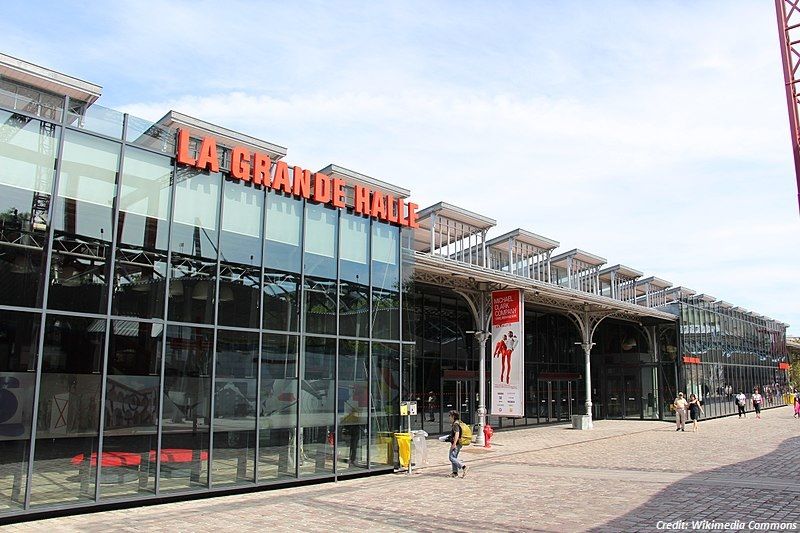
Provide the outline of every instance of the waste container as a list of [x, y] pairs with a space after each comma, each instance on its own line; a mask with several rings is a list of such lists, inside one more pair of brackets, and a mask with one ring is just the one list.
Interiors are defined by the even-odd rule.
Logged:
[[411, 452], [411, 445], [412, 435], [409, 433], [394, 433], [394, 436], [397, 443], [399, 460], [401, 467], [407, 468], [409, 463]]
[[416, 467], [427, 466], [427, 451], [426, 438], [428, 437], [428, 433], [423, 430], [414, 430], [412, 433], [412, 439], [413, 443], [412, 450], [412, 465]]

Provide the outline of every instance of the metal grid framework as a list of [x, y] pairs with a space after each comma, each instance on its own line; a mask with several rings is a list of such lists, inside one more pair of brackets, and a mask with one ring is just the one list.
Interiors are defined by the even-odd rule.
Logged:
[[667, 293], [672, 284], [655, 277], [650, 277], [646, 279], [637, 281], [635, 287], [637, 294], [637, 302], [647, 307], [660, 307], [666, 305], [668, 298]]
[[643, 273], [618, 265], [617, 266], [604, 269], [600, 272], [601, 293], [617, 300], [633, 303], [636, 303], [636, 283]]
[[570, 254], [565, 259], [565, 266], [563, 276], [559, 276], [558, 283], [561, 285], [572, 289], [593, 294], [600, 294], [600, 283], [599, 274], [603, 263], [595, 264], [580, 259], [574, 254]]
[[544, 282], [551, 282], [551, 255], [556, 246], [546, 247], [538, 246], [515, 235], [510, 235], [506, 238], [502, 236], [487, 242], [488, 256], [488, 266], [493, 269], [506, 272], [526, 278]]
[[[167, 244], [167, 264], [171, 265], [163, 276], [154, 265], [165, 258], [157, 253], [119, 247], [116, 228], [111, 239], [111, 245], [88, 238], [61, 238], [55, 235], [53, 224], [45, 225], [32, 218], [23, 228], [0, 227], [0, 242], [5, 246], [26, 248], [38, 251], [47, 250], [46, 261], [41, 267], [44, 272], [61, 272], [52, 268], [66, 257], [72, 258], [87, 267], [83, 272], [51, 279], [53, 284], [70, 285], [80, 283], [79, 276], [91, 276], [93, 281], [110, 284], [106, 272], [115, 272], [115, 264], [130, 264], [152, 269], [154, 279], [127, 279], [131, 283], [152, 284], [162, 280], [164, 284], [166, 301], [163, 318], [149, 319], [111, 315], [113, 291], [107, 290], [104, 314], [68, 312], [46, 308], [50, 283], [43, 283], [42, 295], [37, 308], [0, 305], [3, 311], [39, 312], [38, 331], [43, 332], [48, 317], [67, 316], [90, 318], [95, 320], [94, 327], [100, 328], [105, 324], [106, 338], [103, 348], [103, 361], [100, 373], [101, 387], [99, 405], [104, 410], [108, 372], [107, 362], [110, 332], [118, 327], [116, 320], [152, 323], [163, 328], [166, 324], [189, 325], [165, 320], [169, 313], [170, 280], [173, 271], [183, 268], [196, 269], [197, 261], [172, 251], [171, 245]], [[56, 155], [55, 179], [50, 184], [41, 207], [52, 221], [54, 207], [51, 200], [58, 188], [62, 152], [66, 136], [62, 132], [72, 129], [86, 134], [115, 141], [120, 144], [121, 154], [118, 163], [118, 176], [123, 165], [126, 146], [134, 146], [162, 154], [174, 147], [174, 140], [166, 141], [164, 128], [148, 127], [140, 136], [133, 136], [129, 124], [133, 122], [127, 114], [123, 114], [118, 136], [109, 136], [92, 129], [90, 121], [74, 120], [74, 116], [58, 112], [58, 123], [46, 123], [41, 131], [52, 132], [59, 126], [63, 129], [58, 141], [45, 150]], [[36, 430], [32, 428], [30, 445], [27, 452], [26, 483], [15, 488], [16, 496], [22, 504], [21, 509], [0, 512], [0, 517], [12, 517], [49, 507], [31, 508], [31, 492], [36, 444]], [[95, 480], [91, 501], [59, 504], [54, 507], [81, 508], [107, 502], [101, 496], [102, 457], [105, 414], [101, 411], [99, 422], [96, 466], [89, 475]], [[316, 337], [335, 338], [338, 352], [339, 340], [355, 340], [367, 343], [370, 347], [367, 357], [372, 358], [372, 344], [376, 342], [397, 345], [400, 369], [408, 346], [413, 346], [413, 342], [403, 338], [402, 315], [400, 310], [398, 317], [399, 338], [348, 337], [338, 334], [339, 322], [337, 318], [336, 335], [312, 334]], [[38, 105], [27, 109], [6, 109], [4, 99], [0, 104], [0, 109], [15, 113], [13, 123], [0, 126], [0, 132], [10, 138], [33, 119], [47, 118], [54, 113], [41, 111], [52, 108]], [[220, 301], [224, 300], [224, 292], [220, 292], [220, 277], [241, 279], [245, 274], [234, 266], [221, 263], [221, 253], [216, 260], [208, 262], [209, 273], [208, 278], [214, 285]], [[218, 311], [215, 305], [213, 324], [201, 324], [203, 328], [213, 332], [213, 348], [216, 353], [218, 331], [223, 329], [259, 332], [259, 351], [262, 343], [262, 333], [284, 334], [301, 339], [306, 335], [303, 325], [297, 332], [273, 331], [260, 328], [224, 328], [218, 325]], [[230, 490], [230, 486], [216, 488], [213, 483], [214, 419], [212, 415], [208, 428], [208, 483], [206, 487], [188, 490], [185, 492], [210, 492]], [[173, 216], [177, 184], [190, 175], [173, 167], [172, 174], [177, 177], [164, 183], [164, 187], [171, 187], [170, 221]], [[43, 358], [37, 357], [36, 362], [36, 378], [31, 419], [36, 424]], [[120, 498], [116, 501], [157, 499], [163, 494], [159, 492], [160, 459], [156, 462], [155, 493], [148, 495], [137, 494]], [[354, 472], [341, 472], [335, 466], [329, 477], [334, 478], [387, 467], [372, 463], [370, 456], [372, 446], [367, 446], [367, 468]], [[258, 444], [256, 444], [253, 467], [255, 480], [251, 485], [292, 482], [285, 478], [259, 482]], [[402, 235], [398, 239], [398, 256], [401, 281], [408, 256], [400, 248], [405, 239]], [[335, 411], [332, 416], [334, 448], [338, 442], [340, 416]], [[158, 446], [153, 456], [160, 458], [163, 417], [158, 416]], [[119, 219], [119, 194], [116, 194], [112, 208], [115, 225]], [[162, 357], [159, 399], [164, 397], [164, 357]], [[62, 110], [70, 106], [70, 97], [62, 97], [56, 109]], [[254, 431], [259, 435], [261, 413], [256, 413]], [[366, 380], [372, 388], [373, 371], [370, 363]], [[42, 353], [45, 334], [39, 334], [38, 353]], [[368, 442], [373, 433], [372, 419], [368, 416]], [[270, 284], [264, 268], [259, 267], [265, 286]], [[403, 309], [403, 295], [401, 290], [398, 294], [398, 307]], [[156, 141], [153, 145], [145, 145], [152, 132]], [[214, 387], [216, 365], [212, 365], [211, 383]], [[211, 394], [210, 414], [214, 412], [214, 394]], [[302, 290], [314, 290], [301, 280]], [[87, 111], [87, 106], [72, 106], [76, 110]], [[370, 283], [370, 306], [375, 291]], [[302, 372], [304, 362], [301, 356], [297, 363]], [[295, 457], [295, 469], [299, 477], [299, 461]], [[255, 280], [263, 299], [262, 283]], [[402, 375], [400, 371], [398, 388], [402, 390]], [[163, 335], [162, 346], [166, 346], [167, 336]], [[41, 177], [37, 174], [35, 183], [40, 184]], [[218, 206], [221, 218], [223, 201]], [[338, 270], [337, 278], [329, 283], [339, 283]], [[259, 368], [258, 377], [260, 390], [261, 372]], [[298, 426], [301, 410], [297, 408]], [[300, 453], [299, 447], [295, 447], [294, 454]], [[34, 196], [34, 213], [37, 204]], [[338, 356], [336, 375], [338, 380]], [[339, 403], [334, 399], [334, 408]], [[238, 484], [238, 489], [247, 485]]]
[[800, 209], [800, 87], [800, 46], [800, 0], [775, 0], [775, 4], [785, 85], [793, 157], [795, 166], [796, 182], [798, 193], [798, 208]]
[[485, 244], [487, 230], [447, 216], [443, 214], [434, 212], [430, 216], [431, 220], [430, 229], [430, 253], [470, 265], [481, 266], [487, 266], [487, 253]]

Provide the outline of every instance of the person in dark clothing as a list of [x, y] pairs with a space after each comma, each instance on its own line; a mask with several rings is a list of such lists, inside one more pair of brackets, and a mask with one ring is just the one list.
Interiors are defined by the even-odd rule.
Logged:
[[691, 394], [689, 398], [689, 415], [693, 425], [693, 432], [697, 432], [698, 428], [698, 421], [701, 415], [701, 413], [704, 414], [703, 408], [695, 394]]

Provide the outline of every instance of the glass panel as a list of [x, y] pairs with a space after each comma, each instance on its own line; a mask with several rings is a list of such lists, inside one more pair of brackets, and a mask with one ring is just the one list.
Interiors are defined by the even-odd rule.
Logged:
[[259, 435], [259, 481], [271, 480], [295, 477], [296, 455], [298, 381], [297, 376], [297, 336], [265, 334], [262, 339]]
[[321, 205], [307, 204], [306, 209], [306, 248], [304, 258], [305, 281], [304, 300], [306, 323], [306, 331], [310, 333], [336, 334], [337, 325], [336, 314], [337, 295], [336, 286], [336, 262], [335, 257], [338, 214], [336, 210]]
[[300, 290], [300, 275], [270, 269], [265, 270], [263, 290], [264, 295], [263, 304], [264, 312], [262, 328], [266, 329], [289, 331], [298, 331], [300, 318], [299, 314], [298, 297]]
[[0, 111], [0, 304], [32, 307], [41, 305], [41, 274], [51, 198], [59, 129], [53, 125], [16, 114]]
[[209, 329], [190, 327], [168, 326], [164, 382], [162, 439], [161, 444], [160, 491], [168, 491], [207, 486], [211, 373], [213, 346], [213, 331]]
[[367, 468], [369, 385], [368, 379], [369, 342], [342, 340], [339, 344], [338, 391], [338, 422], [337, 455], [337, 474], [352, 469]]
[[26, 483], [35, 383], [35, 357], [38, 347], [39, 314], [8, 312], [0, 312], [0, 512], [9, 509], [19, 509], [23, 506]]
[[114, 320], [109, 342], [108, 371], [106, 391], [103, 451], [101, 459], [100, 496], [105, 497], [155, 493], [155, 479], [160, 376], [163, 332], [163, 325], [140, 322], [118, 321]]
[[400, 426], [399, 413], [399, 373], [400, 369], [399, 360], [399, 345], [383, 343], [372, 343], [372, 367], [370, 391], [372, 403], [370, 414], [371, 420], [371, 442], [370, 465], [389, 465], [393, 464], [392, 443], [392, 433], [398, 431]]
[[305, 349], [303, 355], [303, 376], [300, 393], [300, 413], [301, 443], [299, 454], [299, 468], [301, 476], [328, 474], [333, 473], [333, 453], [335, 414], [334, 396], [336, 349], [336, 339], [308, 337], [305, 341]]
[[11, 109], [24, 111], [26, 113], [53, 120], [60, 121], [62, 114], [64, 98], [48, 93], [37, 90], [27, 86], [18, 84], [8, 79], [0, 79], [0, 105]]
[[362, 217], [353, 215], [343, 212], [341, 218], [339, 247], [340, 245], [339, 334], [347, 336], [368, 337], [369, 333], [369, 256], [369, 220]]
[[148, 318], [164, 318], [164, 281], [166, 276], [169, 206], [172, 176], [172, 163], [169, 157], [161, 156], [133, 148], [127, 148], [124, 159], [119, 203], [120, 207], [117, 232], [118, 238], [115, 284], [112, 303], [112, 314]]
[[402, 323], [402, 340], [407, 341], [411, 341], [415, 340], [415, 335], [416, 311], [414, 302], [416, 297], [416, 293], [413, 281], [414, 267], [413, 231], [408, 229], [401, 229], [402, 257], [402, 273], [401, 286], [403, 301], [403, 306], [401, 315]]
[[653, 419], [655, 420], [659, 418], [658, 405], [659, 407], [659, 396], [657, 367], [643, 367], [641, 380], [642, 384], [642, 403], [644, 410], [643, 415], [645, 419]]
[[69, 110], [67, 116], [67, 124], [74, 127], [106, 135], [118, 139], [122, 137], [123, 115], [121, 112], [94, 104], [88, 104], [81, 102], [75, 102], [71, 101]]
[[374, 222], [372, 233], [372, 265], [373, 311], [372, 336], [376, 338], [399, 339], [400, 316], [399, 309], [399, 268], [398, 264], [399, 242], [399, 231], [397, 227], [385, 224]]
[[303, 207], [302, 201], [292, 198], [288, 198], [270, 191], [266, 196], [267, 200], [265, 241], [265, 266], [278, 270], [299, 273], [301, 260], [301, 236], [302, 220], [301, 216]]
[[142, 119], [133, 116], [129, 116], [127, 126], [126, 139], [129, 143], [170, 154], [175, 154], [175, 131]]
[[31, 497], [32, 506], [94, 499], [99, 425], [101, 370], [106, 331], [104, 319], [74, 318], [50, 316], [46, 323], [36, 431], [36, 442]]
[[55, 229], [48, 308], [95, 313], [106, 313], [107, 262], [112, 236], [112, 208], [115, 192], [120, 148], [119, 144], [74, 131], [67, 131], [53, 221]]
[[169, 320], [213, 324], [214, 316], [219, 209], [221, 174], [200, 172], [188, 169], [178, 169], [171, 243], [172, 252], [171, 277], [169, 292]]
[[219, 330], [217, 336], [217, 348], [216, 361], [212, 482], [214, 486], [254, 482], [255, 440], [255, 430], [257, 391], [258, 333]]
[[220, 325], [258, 328], [260, 317], [260, 284], [261, 270], [262, 218], [264, 203], [264, 191], [243, 185], [239, 182], [225, 181], [224, 186], [224, 198], [222, 228], [220, 247], [221, 253], [219, 310], [218, 321]]

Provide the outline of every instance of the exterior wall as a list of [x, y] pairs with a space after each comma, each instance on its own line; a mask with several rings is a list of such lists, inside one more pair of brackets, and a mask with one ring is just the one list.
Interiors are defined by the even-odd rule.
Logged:
[[45, 112], [0, 109], [0, 398], [0, 517], [42, 509], [281, 482], [310, 477], [331, 477], [393, 466], [389, 434], [399, 428], [400, 360], [414, 353], [401, 337], [401, 280], [408, 280], [411, 264], [399, 241], [408, 237], [395, 226], [228, 180], [224, 174], [177, 168], [173, 157], [175, 132], [93, 105], [89, 115], [75, 116], [67, 104]]
[[680, 387], [687, 395], [693, 393], [703, 400], [706, 417], [733, 415], [737, 412], [734, 396], [741, 391], [750, 397], [755, 387], [759, 388], [767, 407], [783, 405], [782, 395], [790, 390], [786, 371], [779, 368], [780, 363], [787, 363], [785, 327], [772, 322], [756, 318], [735, 309], [719, 308], [713, 304], [700, 301], [689, 301], [673, 304], [674, 312], [680, 316], [680, 354], [678, 372]]
[[[476, 328], [468, 305], [457, 293], [445, 288], [416, 284], [411, 298], [407, 299], [416, 342], [415, 356], [411, 363], [404, 393], [418, 402], [418, 415], [412, 421], [412, 427], [434, 433], [446, 432], [447, 412], [451, 409], [459, 410], [466, 421], [473, 424], [478, 402], [478, 356], [472, 333]], [[675, 391], [674, 379], [661, 380], [665, 370], [674, 376], [676, 333], [674, 324], [651, 326], [657, 345], [653, 347], [644, 329], [633, 323], [609, 320], [601, 323], [595, 335], [596, 344], [592, 352], [594, 417], [602, 418], [660, 419], [668, 409], [667, 397]], [[519, 419], [488, 417], [489, 424], [497, 428], [516, 427], [569, 420], [571, 415], [584, 413], [584, 357], [577, 328], [565, 315], [527, 305], [525, 312], [525, 416]], [[487, 351], [487, 404], [491, 395], [490, 371], [492, 353]]]

